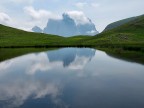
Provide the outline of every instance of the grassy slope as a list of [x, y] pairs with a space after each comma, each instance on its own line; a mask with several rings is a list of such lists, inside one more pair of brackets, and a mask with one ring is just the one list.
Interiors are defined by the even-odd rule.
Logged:
[[88, 40], [85, 44], [91, 44], [96, 46], [100, 45], [107, 46], [115, 45], [115, 46], [119, 45], [117, 46], [131, 45], [129, 46], [133, 45], [136, 46], [140, 46], [144, 45], [144, 16], [142, 16], [138, 18], [133, 21], [130, 22], [116, 28], [108, 31], [106, 31], [94, 37], [90, 37], [92, 38]]
[[18, 57], [18, 56], [30, 53], [39, 52], [46, 51], [55, 50], [55, 48], [1, 48], [0, 51], [0, 62], [11, 58]]
[[115, 57], [127, 59], [131, 61], [135, 61], [144, 64], [144, 15], [138, 18], [133, 21], [132, 21], [114, 29], [107, 31], [104, 32], [98, 35], [96, 36], [98, 37], [93, 37], [84, 43], [85, 44], [90, 44], [97, 47], [97, 48], [99, 47], [100, 49], [105, 51], [111, 55], [115, 56]]
[[[43, 46], [52, 47], [58, 47], [77, 46], [94, 47], [99, 48], [106, 51], [111, 54], [114, 55], [114, 54], [120, 57], [125, 58], [132, 59], [136, 61], [144, 63], [144, 15], [139, 17], [133, 21], [130, 22], [113, 29], [108, 31], [106, 31], [98, 35], [93, 37], [85, 36], [78, 36], [66, 38], [58, 36], [52, 35], [42, 34], [27, 32], [20, 30], [15, 29], [10, 27], [5, 27], [7, 26], [0, 25], [0, 47], [9, 47], [13, 46], [17, 47], [19, 46], [26, 47], [24, 46], [37, 47]], [[0, 50], [1, 56], [3, 56], [4, 52], [2, 55], [3, 50]], [[24, 55], [23, 51], [20, 51], [19, 54], [22, 52]]]
[[85, 40], [89, 38], [89, 36], [79, 36], [71, 37], [67, 38], [59, 36], [47, 34], [38, 33], [28, 32], [24, 31], [9, 27], [2, 25], [0, 25], [0, 47], [42, 47], [40, 46], [49, 47], [56, 47], [73, 46], [77, 46], [81, 45], [82, 42], [87, 41]]
[[93, 37], [87, 36], [78, 36], [67, 38], [62, 37], [53, 35], [43, 34], [28, 32], [23, 31], [1, 25], [0, 26], [0, 47], [9, 46], [94, 46], [92, 47], [99, 46], [109, 46], [113, 45], [117, 46], [123, 45], [121, 46], [127, 45], [142, 46], [144, 43], [144, 16], [140, 16], [142, 17], [139, 17], [133, 21], [130, 22], [111, 30], [107, 31], [104, 32], [98, 35]]
[[1, 25], [0, 26], [0, 45], [1, 47], [6, 46], [31, 46], [46, 45], [55, 45], [60, 43], [64, 38], [59, 36], [44, 34], [43, 34], [28, 32], [20, 30], [5, 26]]
[[118, 21], [112, 23], [107, 26], [106, 27], [104, 30], [105, 31], [113, 29], [122, 25], [129, 22], [134, 20], [140, 16], [136, 17], [133, 17], [125, 19]]

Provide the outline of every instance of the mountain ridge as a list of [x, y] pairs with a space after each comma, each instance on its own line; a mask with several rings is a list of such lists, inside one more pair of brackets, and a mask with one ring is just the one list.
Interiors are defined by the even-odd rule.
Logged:
[[106, 46], [104, 47], [113, 46], [131, 46], [129, 47], [134, 46], [142, 47], [142, 46], [144, 43], [144, 14], [133, 21], [131, 21], [118, 27], [111, 30], [106, 31], [101, 33], [96, 36], [92, 37], [86, 36], [80, 36], [68, 37], [68, 38], [55, 35], [52, 35], [40, 33], [36, 33], [28, 32], [20, 30], [5, 26], [1, 25], [0, 26], [0, 47], [12, 47], [10, 46], [16, 47], [20, 47], [30, 46], [28, 47], [37, 46], [49, 46], [47, 47], [56, 46], [98, 46]]
[[[43, 33], [50, 34], [58, 35], [60, 36], [69, 37], [79, 35], [88, 35], [93, 36], [99, 33], [97, 32], [99, 31], [97, 31], [95, 26], [93, 22], [89, 19], [87, 17], [87, 21], [89, 22], [82, 24], [76, 24], [76, 23], [73, 18], [72, 18], [66, 13], [65, 12], [62, 16], [62, 19], [49, 19], [49, 20], [46, 26], [43, 30]], [[31, 31], [37, 32], [41, 31], [37, 28], [38, 30], [39, 31], [35, 30], [33, 30]]]
[[142, 16], [141, 14], [140, 16], [138, 16], [127, 18], [120, 20], [114, 22], [107, 25], [103, 31], [103, 32], [106, 31], [113, 29], [127, 23], [133, 21], [139, 17]]

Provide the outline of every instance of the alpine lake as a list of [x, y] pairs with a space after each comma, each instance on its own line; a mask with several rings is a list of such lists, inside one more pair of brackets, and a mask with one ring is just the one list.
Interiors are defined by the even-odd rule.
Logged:
[[31, 53], [16, 57], [1, 61], [0, 64], [0, 108], [144, 108], [144, 65], [134, 62], [128, 61], [118, 58], [113, 57], [102, 51], [90, 48], [62, 48], [58, 49], [50, 50], [48, 51]]

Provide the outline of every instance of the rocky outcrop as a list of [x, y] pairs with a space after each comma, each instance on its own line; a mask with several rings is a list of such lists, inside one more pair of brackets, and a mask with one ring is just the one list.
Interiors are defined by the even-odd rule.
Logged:
[[[49, 20], [46, 27], [44, 28], [43, 33], [50, 34], [52, 34], [66, 37], [80, 35], [90, 35], [92, 36], [98, 34], [98, 31], [97, 31], [95, 26], [93, 22], [89, 19], [88, 18], [88, 22], [83, 24], [76, 24], [75, 20], [72, 18], [66, 13], [65, 13], [62, 15], [62, 19], [49, 19]], [[33, 30], [35, 32], [41, 32], [41, 29], [37, 27], [34, 27]]]
[[40, 27], [36, 26], [32, 28], [32, 30], [33, 32], [42, 33], [43, 31]]

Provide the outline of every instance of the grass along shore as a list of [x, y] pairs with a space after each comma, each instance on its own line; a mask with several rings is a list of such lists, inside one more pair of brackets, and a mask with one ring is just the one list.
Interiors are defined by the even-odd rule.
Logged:
[[[30, 50], [27, 52], [32, 52], [39, 49], [34, 49], [37, 48], [41, 48], [43, 49], [48, 48], [52, 48], [71, 47], [82, 47], [99, 48], [109, 53], [124, 57], [125, 58], [131, 59], [140, 62], [144, 63], [144, 15], [142, 15], [134, 20], [115, 28], [111, 30], [105, 31], [95, 36], [84, 36], [64, 37], [54, 35], [39, 33], [28, 32], [21, 30], [9, 27], [2, 25], [0, 25], [0, 55], [3, 59], [4, 60], [6, 58], [10, 58], [16, 55], [19, 55], [27, 53], [26, 49], [28, 48]], [[13, 48], [13, 50], [9, 51], [4, 51], [3, 48]], [[6, 54], [13, 51], [15, 53], [11, 54]], [[21, 48], [25, 48], [21, 50], [20, 51]], [[19, 49], [14, 49], [14, 48], [18, 48]]]

